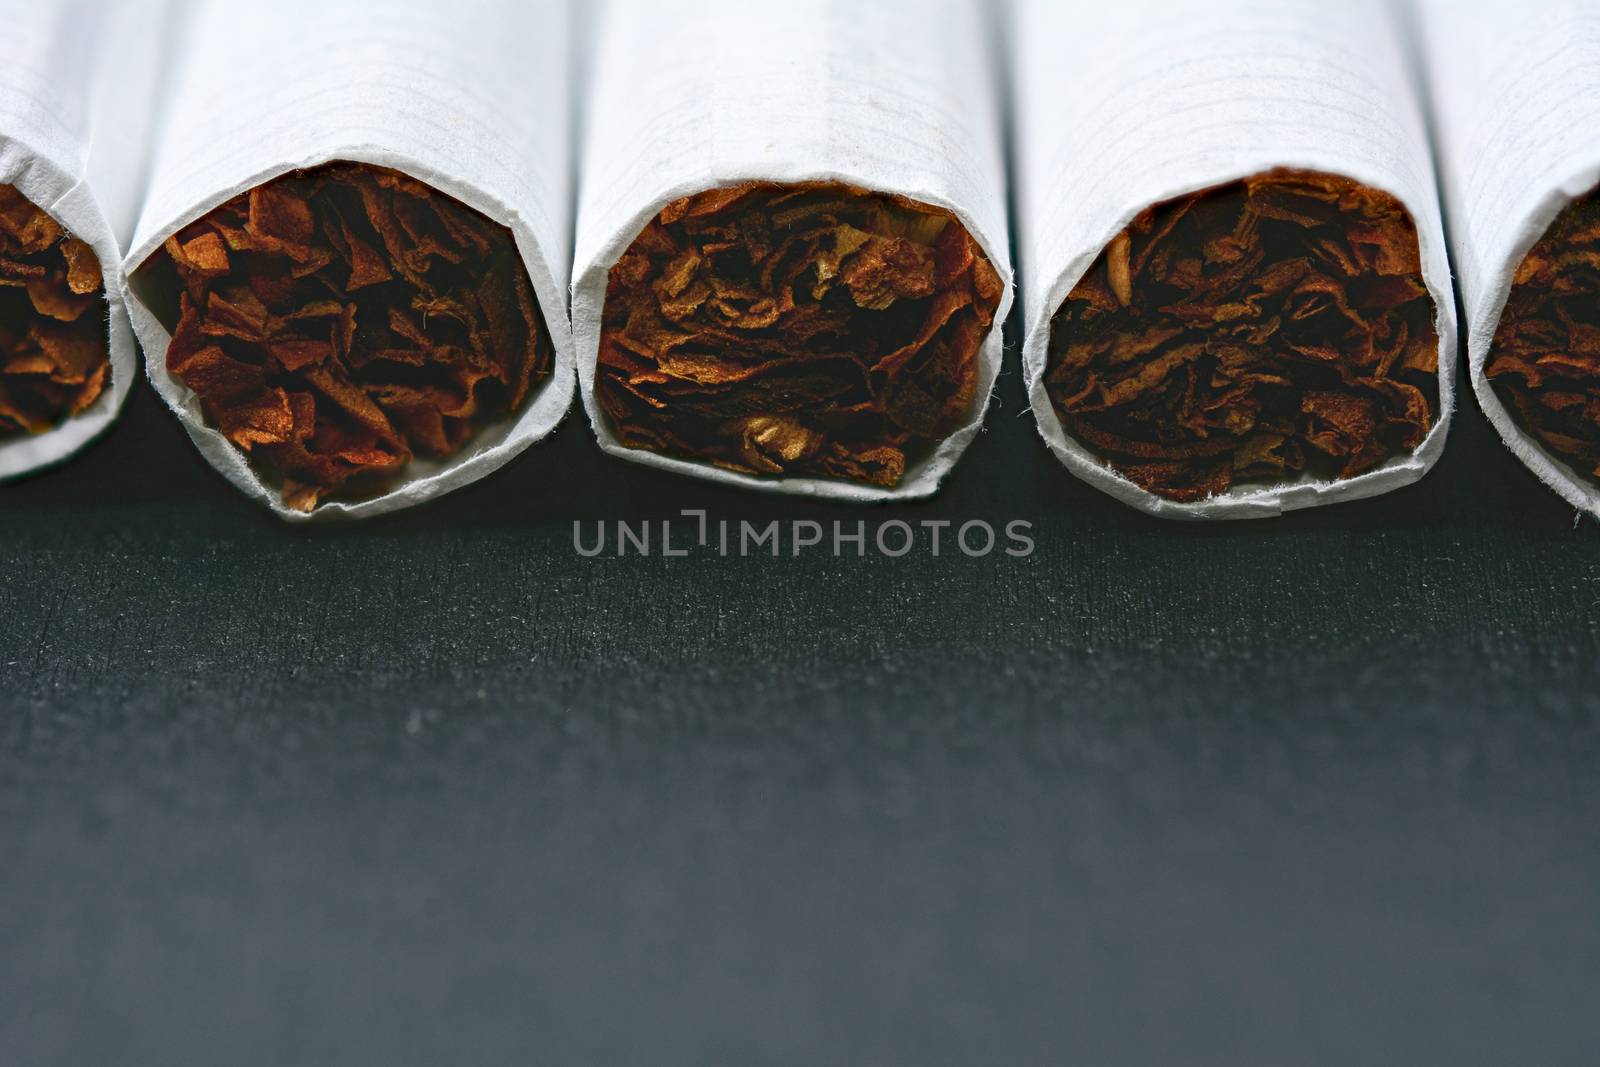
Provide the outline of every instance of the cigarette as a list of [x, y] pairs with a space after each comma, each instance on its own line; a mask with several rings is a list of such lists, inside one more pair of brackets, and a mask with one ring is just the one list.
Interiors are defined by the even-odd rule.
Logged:
[[364, 499], [381, 492], [418, 457], [447, 461], [481, 430], [515, 412], [552, 373], [553, 347], [510, 231], [452, 198], [393, 169], [340, 162], [280, 176], [234, 198], [170, 236], [135, 278], [173, 337], [164, 355], [166, 370], [198, 397], [207, 420], [248, 457], [263, 479], [281, 487], [283, 505], [309, 514], [325, 499]]
[[1262, 517], [1389, 492], [1422, 478], [1442, 451], [1454, 403], [1454, 303], [1436, 180], [1421, 100], [1395, 8], [1382, 0], [1357, 0], [1333, 7], [1310, 0], [1217, 0], [1202, 6], [1174, 0], [1108, 6], [1081, 0], [1016, 0], [1011, 9], [1022, 248], [1032, 276], [1024, 319], [1023, 364], [1040, 434], [1072, 474], [1133, 507], [1161, 517], [1200, 520]]
[[1527, 433], [1580, 477], [1592, 483], [1600, 479], [1600, 315], [1595, 314], [1600, 293], [1600, 201], [1592, 191], [1567, 206], [1518, 265], [1488, 353], [1483, 377]]
[[1438, 342], [1434, 309], [1422, 276], [1414, 221], [1394, 196], [1335, 175], [1278, 170], [1162, 203], [1141, 213], [1104, 251], [1054, 315], [1045, 385], [1061, 425], [1117, 473], [1162, 500], [1190, 503], [1224, 495], [1236, 486], [1309, 478], [1330, 482], [1358, 476], [1419, 448], [1438, 419]]
[[109, 370], [109, 341], [103, 318], [106, 295], [101, 266], [93, 250], [12, 185], [0, 185], [0, 354], [0, 437], [45, 434], [90, 408], [104, 392]]
[[615, 0], [599, 25], [580, 198], [573, 308], [580, 392], [602, 449], [633, 462], [748, 489], [860, 501], [918, 498], [934, 493], [979, 429], [1001, 361], [1001, 327], [1012, 297], [999, 110], [985, 5], [972, 0], [882, 0], [846, 8], [828, 0], [775, 4], [712, 0], [687, 10], [640, 0]]
[[0, 0], [0, 18], [7, 30], [0, 42], [0, 347], [0, 479], [31, 473], [67, 459], [107, 429], [115, 420], [138, 374], [138, 351], [129, 318], [123, 255], [137, 217], [158, 95], [159, 69], [173, 8], [162, 0], [109, 5], [60, 0]]
[[189, 5], [144, 207], [131, 248], [133, 315], [150, 379], [205, 458], [234, 485], [285, 520], [363, 519], [416, 505], [483, 478], [553, 430], [571, 403], [574, 364], [566, 304], [570, 252], [571, 130], [569, 6], [564, 1], [396, 0], [377, 5], [296, 0], [254, 5], [214, 1]]
[[1419, 1], [1413, 5], [1413, 27], [1426, 67], [1436, 121], [1441, 178], [1450, 209], [1452, 245], [1466, 318], [1469, 379], [1481, 408], [1513, 454], [1546, 485], [1575, 508], [1600, 518], [1600, 317], [1595, 310], [1600, 288], [1600, 147], [1573, 131], [1586, 131], [1600, 122], [1593, 58], [1600, 50], [1600, 29], [1586, 6], [1541, 0], [1518, 4]]
[[754, 475], [822, 477], [891, 489], [901, 484], [909, 462], [926, 456], [967, 417], [977, 392], [981, 346], [992, 328], [1003, 290], [999, 275], [968, 232], [948, 212], [908, 199], [843, 184], [751, 182], [675, 200], [657, 215], [610, 270], [599, 355], [598, 399], [623, 444]]

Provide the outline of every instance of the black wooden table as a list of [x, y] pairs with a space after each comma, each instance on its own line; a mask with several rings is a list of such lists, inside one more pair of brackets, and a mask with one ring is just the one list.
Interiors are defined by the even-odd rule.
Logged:
[[[1003, 378], [989, 426], [935, 503], [871, 511], [736, 494], [600, 457], [580, 416], [491, 480], [413, 513], [350, 528], [287, 529], [206, 469], [146, 388], [108, 438], [64, 469], [0, 490], [0, 1061], [8, 1065], [573, 1064], [1590, 1065], [1600, 1049], [1600, 542], [1501, 448], [1469, 399], [1441, 466], [1420, 485], [1379, 500], [1261, 523], [1199, 527], [1149, 521], [1076, 483], [1038, 442], [1015, 372]], [[572, 521], [670, 519], [686, 506], [733, 520], [1030, 519], [1038, 546], [1032, 557], [579, 558]]]

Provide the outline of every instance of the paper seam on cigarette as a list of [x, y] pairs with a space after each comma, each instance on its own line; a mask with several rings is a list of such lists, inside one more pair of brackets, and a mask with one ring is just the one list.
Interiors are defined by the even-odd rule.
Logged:
[[[1018, 0], [1009, 27], [1014, 59], [1021, 245], [1031, 279], [1024, 310], [1024, 372], [1041, 434], [1051, 449], [1079, 478], [1151, 515], [1189, 519], [1251, 518], [1387, 492], [1421, 478], [1441, 453], [1454, 407], [1455, 324], [1453, 295], [1426, 128], [1391, 7], [1377, 0], [1332, 6], [1304, 0], [1228, 0], [1203, 6], [1162, 0], [1138, 5]], [[1282, 168], [1338, 174], [1392, 195], [1408, 209], [1417, 227], [1424, 282], [1435, 300], [1439, 346], [1439, 410], [1432, 429], [1416, 451], [1352, 479], [1238, 487], [1206, 501], [1179, 504], [1151, 494], [1109, 469], [1095, 454], [1063, 432], [1043, 384], [1052, 316], [1106, 245], [1141, 212], [1156, 204]]]

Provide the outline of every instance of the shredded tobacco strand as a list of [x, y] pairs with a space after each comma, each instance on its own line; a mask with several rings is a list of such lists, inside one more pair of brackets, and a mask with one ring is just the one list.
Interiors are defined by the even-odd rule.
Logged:
[[666, 206], [610, 271], [598, 365], [597, 395], [621, 440], [631, 447], [711, 462], [724, 468], [756, 475], [810, 475], [893, 488], [922, 453], [958, 427], [972, 409], [979, 377], [979, 352], [1002, 297], [1001, 279], [965, 228], [946, 211], [906, 199], [845, 185], [751, 183], [690, 196]]
[[510, 231], [443, 193], [394, 171], [366, 165], [337, 163], [276, 178], [226, 203], [172, 237], [138, 275], [152, 293], [170, 293], [176, 324], [167, 356], [167, 370], [198, 395], [207, 418], [280, 490], [286, 506], [309, 512], [326, 498], [359, 499], [390, 486], [416, 456], [443, 458], [457, 453], [481, 428], [516, 411], [549, 373], [553, 348]]
[[1520, 425], [1585, 479], [1600, 482], [1600, 194], [1592, 192], [1573, 202], [1560, 214], [1519, 265], [1490, 350], [1484, 372]]
[[93, 251], [12, 186], [0, 184], [0, 437], [44, 433], [91, 406], [102, 393], [110, 370], [104, 287], [100, 265]]
[[1237, 483], [1284, 483], [1304, 476], [1337, 480], [1357, 476], [1420, 446], [1438, 415], [1436, 310], [1422, 280], [1416, 227], [1404, 207], [1390, 195], [1337, 176], [1279, 170], [1151, 207], [1111, 242], [1054, 316], [1045, 386], [1065, 430], [1134, 484], [1171, 501], [1192, 502], [1226, 492]]

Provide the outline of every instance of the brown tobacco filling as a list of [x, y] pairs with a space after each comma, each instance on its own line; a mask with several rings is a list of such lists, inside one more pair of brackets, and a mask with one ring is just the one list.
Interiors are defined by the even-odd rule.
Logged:
[[88, 245], [70, 234], [12, 186], [0, 184], [0, 436], [43, 433], [92, 405], [104, 389], [110, 367], [103, 281], [99, 262]]
[[391, 170], [342, 162], [278, 178], [235, 198], [175, 235], [140, 273], [153, 292], [175, 292], [176, 326], [166, 359], [169, 372], [199, 396], [207, 418], [268, 477], [279, 482], [285, 504], [308, 512], [326, 497], [356, 498], [383, 489], [416, 456], [449, 457], [486, 425], [517, 410], [550, 368], [552, 346], [510, 231], [444, 194]]
[[846, 185], [753, 183], [691, 196], [666, 206], [610, 272], [599, 357], [598, 397], [622, 441], [631, 447], [695, 458], [750, 474], [823, 476], [891, 488], [901, 480], [909, 461], [957, 428], [972, 409], [979, 376], [979, 350], [992, 325], [1002, 292], [1000, 278], [963, 226], [944, 210]]
[[1113, 240], [1054, 316], [1046, 388], [1065, 430], [1129, 480], [1160, 497], [1187, 503], [1225, 492], [1237, 482], [1282, 482], [1304, 475], [1333, 480], [1358, 475], [1419, 446], [1436, 418], [1438, 401], [1435, 311], [1422, 279], [1416, 230], [1407, 212], [1392, 196], [1338, 177], [1307, 172], [1277, 171], [1152, 207]]
[[1600, 198], [1592, 193], [1574, 202], [1559, 216], [1519, 266], [1491, 348], [1485, 373], [1520, 423], [1549, 450], [1567, 461], [1582, 475], [1600, 482]]

